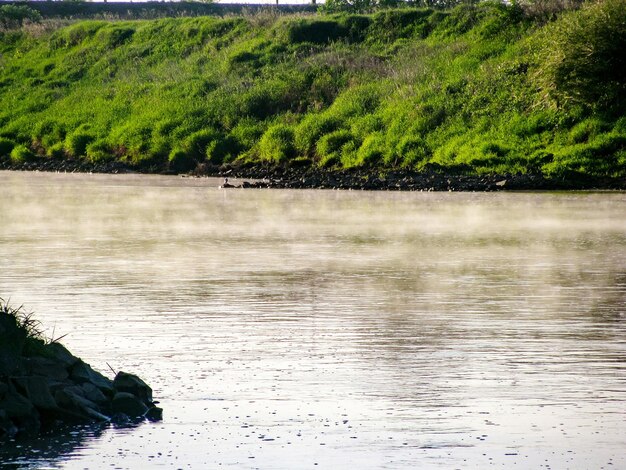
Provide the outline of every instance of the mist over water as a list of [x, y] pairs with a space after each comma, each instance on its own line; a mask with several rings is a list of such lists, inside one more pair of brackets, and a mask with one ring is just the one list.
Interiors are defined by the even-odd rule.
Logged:
[[220, 468], [302, 469], [309, 468], [513, 468], [626, 468], [626, 193], [409, 193], [342, 191], [219, 190], [219, 180], [137, 175], [76, 175], [0, 172], [0, 296], [28, 307], [75, 354], [106, 374], [109, 366], [138, 374], [151, 385], [165, 412], [165, 421], [127, 429], [85, 430], [58, 452], [43, 452], [56, 444], [46, 441], [9, 449], [0, 447], [0, 461], [67, 468]]

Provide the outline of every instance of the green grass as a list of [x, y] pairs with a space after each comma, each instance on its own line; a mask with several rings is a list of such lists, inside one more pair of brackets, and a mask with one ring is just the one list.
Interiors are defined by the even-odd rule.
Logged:
[[166, 168], [187, 172], [202, 163], [238, 163], [338, 167], [430, 169], [464, 173], [541, 173], [551, 176], [626, 176], [626, 70], [622, 51], [626, 49], [626, 0], [605, 0], [575, 10], [546, 16], [529, 14], [519, 7], [492, 3], [461, 5], [447, 11], [409, 8], [384, 10], [368, 15], [263, 14], [226, 17], [171, 18], [139, 21], [80, 21], [54, 31], [31, 31], [25, 28], [0, 33], [0, 152], [15, 159], [75, 158], [93, 161], [118, 160], [140, 168]]

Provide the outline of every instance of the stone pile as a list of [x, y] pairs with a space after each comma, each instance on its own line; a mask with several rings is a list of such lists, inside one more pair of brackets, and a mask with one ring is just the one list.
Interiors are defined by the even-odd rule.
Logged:
[[52, 429], [63, 424], [84, 424], [96, 422], [112, 422], [120, 424], [146, 419], [161, 420], [163, 411], [153, 401], [151, 388], [137, 376], [119, 371], [113, 381], [93, 369], [82, 360], [74, 356], [62, 345], [55, 342], [46, 344], [39, 340], [29, 338], [25, 330], [18, 325], [15, 316], [0, 312], [0, 440], [23, 434], [33, 435], [44, 429]]

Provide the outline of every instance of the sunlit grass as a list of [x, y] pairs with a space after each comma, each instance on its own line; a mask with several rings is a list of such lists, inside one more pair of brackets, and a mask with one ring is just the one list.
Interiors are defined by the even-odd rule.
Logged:
[[[435, 168], [458, 172], [624, 175], [625, 129], [617, 124], [624, 111], [595, 103], [593, 91], [586, 103], [579, 84], [560, 81], [558, 57], [544, 55], [555, 41], [564, 52], [570, 29], [580, 25], [576, 15], [592, 17], [604, 14], [601, 6], [567, 13], [547, 26], [544, 15], [529, 16], [517, 7], [487, 3], [476, 6], [463, 5], [447, 12], [424, 9], [388, 10], [369, 15], [279, 15], [269, 12], [248, 16], [179, 18], [138, 21], [88, 21], [2, 33], [0, 80], [0, 153], [16, 160], [32, 158], [76, 158], [97, 161], [115, 159], [137, 166], [162, 166], [184, 172], [203, 162], [218, 164], [235, 161], [310, 164], [326, 167]], [[606, 0], [612, 11], [625, 12], [625, 0]], [[612, 91], [620, 100], [624, 77], [611, 81]], [[596, 36], [610, 34], [595, 23]], [[577, 41], [592, 41], [594, 37], [574, 35]], [[602, 89], [602, 76], [592, 86]]]

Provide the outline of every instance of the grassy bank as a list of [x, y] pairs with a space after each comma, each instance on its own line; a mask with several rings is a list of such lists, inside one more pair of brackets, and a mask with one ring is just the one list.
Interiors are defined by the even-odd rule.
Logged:
[[536, 173], [552, 177], [593, 176], [626, 177], [626, 37], [626, 0], [605, 0], [574, 11], [546, 14], [498, 4], [461, 5], [451, 10], [413, 9], [384, 10], [368, 15], [280, 15], [269, 12], [248, 16], [179, 18], [138, 21], [81, 21], [51, 32], [33, 25], [2, 32], [0, 70], [0, 154], [15, 161], [61, 158], [103, 162], [115, 159], [135, 167], [187, 171], [201, 164], [239, 163], [306, 167], [434, 170], [470, 174]]

